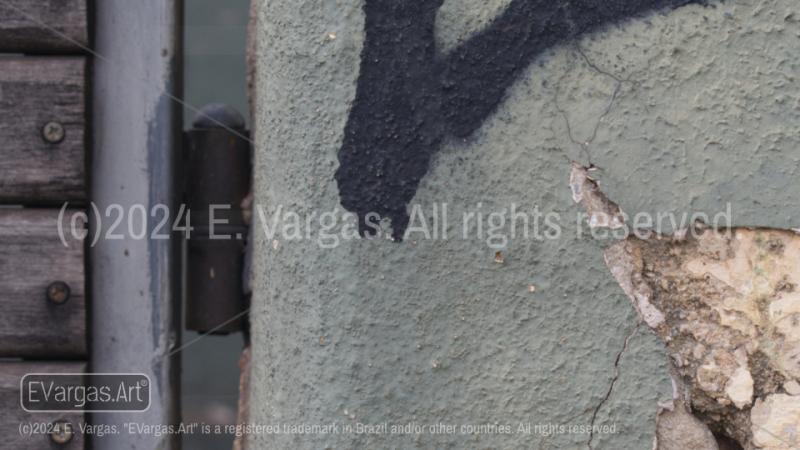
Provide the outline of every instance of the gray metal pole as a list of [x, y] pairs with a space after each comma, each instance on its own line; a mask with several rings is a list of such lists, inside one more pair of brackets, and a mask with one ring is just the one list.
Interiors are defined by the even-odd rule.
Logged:
[[[126, 424], [169, 425], [179, 421], [179, 359], [173, 353], [180, 340], [180, 280], [178, 242], [173, 232], [170, 239], [154, 238], [153, 233], [164, 213], [164, 204], [173, 216], [157, 234], [162, 235], [172, 227], [178, 199], [176, 168], [180, 148], [181, 108], [176, 98], [180, 96], [180, 25], [182, 13], [180, 0], [103, 0], [95, 3], [94, 36], [96, 54], [93, 63], [93, 156], [91, 166], [91, 199], [97, 207], [91, 234], [102, 233], [91, 250], [91, 371], [96, 372], [134, 372], [147, 374], [151, 380], [151, 405], [148, 411], [140, 413], [95, 413], [91, 418], [92, 423], [116, 425], [118, 433], [93, 438], [92, 447], [97, 450], [134, 449], [175, 449], [179, 447], [178, 436], [154, 433], [146, 429], [131, 430]], [[145, 208], [147, 220], [147, 235], [140, 237], [141, 205]], [[123, 219], [110, 236], [106, 235], [119, 213]]]

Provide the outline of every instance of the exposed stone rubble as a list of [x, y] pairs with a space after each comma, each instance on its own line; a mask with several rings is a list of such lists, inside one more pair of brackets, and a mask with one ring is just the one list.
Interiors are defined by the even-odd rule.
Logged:
[[665, 409], [658, 413], [658, 424], [656, 438], [653, 448], [655, 450], [719, 450], [716, 439], [706, 425], [689, 412], [681, 402], [677, 402], [672, 409]]
[[[700, 227], [674, 236], [655, 236], [646, 240], [630, 237], [611, 246], [605, 253], [606, 263], [642, 318], [666, 343], [681, 390], [680, 395], [695, 415], [716, 434], [733, 438], [746, 450], [787, 450], [800, 448], [800, 273], [800, 235], [791, 231], [737, 228], [725, 232]], [[681, 419], [672, 412], [662, 414], [660, 419], [678, 423]], [[665, 435], [663, 449], [670, 449]], [[664, 432], [660, 423], [659, 436]]]

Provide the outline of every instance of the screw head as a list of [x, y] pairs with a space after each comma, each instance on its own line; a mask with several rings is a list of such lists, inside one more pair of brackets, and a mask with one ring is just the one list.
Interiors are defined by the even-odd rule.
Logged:
[[67, 283], [60, 281], [56, 281], [48, 285], [46, 293], [47, 294], [47, 298], [51, 303], [59, 305], [66, 303], [69, 300], [71, 291], [69, 286]]
[[42, 129], [42, 135], [45, 141], [49, 143], [55, 144], [60, 142], [64, 139], [65, 135], [65, 130], [62, 124], [58, 122], [51, 121], [51, 122], [46, 123]]
[[50, 433], [50, 437], [51, 441], [55, 443], [60, 445], [64, 445], [68, 443], [72, 440], [74, 433], [73, 427], [71, 423], [67, 421], [63, 420], [58, 420], [52, 423], [52, 429]]

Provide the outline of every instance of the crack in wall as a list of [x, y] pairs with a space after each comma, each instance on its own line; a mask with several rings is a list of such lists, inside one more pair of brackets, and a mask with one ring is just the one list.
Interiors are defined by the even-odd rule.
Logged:
[[590, 423], [590, 433], [587, 445], [588, 449], [593, 450], [592, 443], [594, 437], [594, 428], [597, 416], [599, 412], [608, 400], [613, 392], [616, 383], [620, 375], [619, 366], [621, 360], [628, 347], [630, 340], [635, 336], [638, 331], [640, 323], [638, 321], [637, 324], [624, 340], [622, 349], [617, 353], [614, 364], [614, 375], [609, 385], [609, 387], [604, 397], [594, 409], [592, 415]]
[[556, 84], [553, 101], [554, 106], [556, 110], [561, 116], [564, 121], [566, 130], [566, 134], [570, 142], [577, 146], [586, 157], [589, 165], [592, 166], [592, 159], [589, 151], [589, 147], [596, 139], [600, 128], [604, 120], [611, 112], [625, 83], [639, 84], [632, 80], [633, 74], [629, 75], [627, 78], [623, 78], [601, 68], [590, 59], [579, 43], [575, 43], [574, 49], [589, 68], [599, 74], [614, 80], [614, 85], [613, 90], [609, 98], [607, 105], [597, 119], [588, 138], [584, 141], [579, 140], [575, 136], [571, 122], [565, 109], [561, 106], [558, 98], [561, 91], [561, 86], [565, 78], [571, 71], [567, 70], [563, 73]]
[[[760, 228], [711, 229], [702, 223], [670, 235], [661, 235], [648, 231], [648, 238], [631, 236], [607, 248], [604, 253], [606, 264], [642, 319], [661, 337], [668, 350], [676, 384], [676, 404], [682, 405], [717, 435], [731, 438], [745, 450], [787, 450], [800, 448], [800, 286], [800, 235], [792, 231]], [[586, 178], [587, 168], [574, 164], [569, 182], [576, 202], [580, 202], [590, 215], [619, 213], [618, 206], [606, 198], [595, 181]], [[674, 442], [675, 433], [659, 429], [666, 437], [662, 442]], [[672, 423], [688, 423], [686, 417], [669, 416]], [[589, 221], [591, 226], [608, 226], [609, 222]], [[715, 442], [704, 447], [712, 450], [718, 448]], [[677, 448], [659, 444], [658, 450]]]

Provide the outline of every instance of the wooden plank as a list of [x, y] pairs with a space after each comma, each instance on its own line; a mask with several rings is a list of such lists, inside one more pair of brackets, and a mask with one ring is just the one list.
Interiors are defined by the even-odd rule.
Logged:
[[[20, 382], [23, 376], [28, 373], [86, 373], [86, 364], [82, 362], [48, 363], [34, 362], [0, 362], [0, 434], [3, 438], [0, 447], [18, 450], [30, 450], [53, 449], [76, 450], [85, 448], [84, 437], [80, 430], [80, 424], [84, 422], [84, 415], [80, 413], [27, 413], [20, 406]], [[52, 443], [49, 435], [40, 433], [29, 435], [20, 432], [20, 424], [50, 424], [59, 420], [69, 421], [75, 431], [71, 440], [62, 446]]]
[[[17, 209], [1, 208], [0, 213], [0, 312], [0, 357], [68, 358], [83, 357], [87, 355], [84, 267], [84, 253], [83, 242], [75, 238], [70, 230], [70, 218], [75, 211], [67, 210], [59, 227], [59, 211], [54, 209]], [[47, 287], [58, 280], [68, 285], [70, 292], [68, 300], [60, 305], [47, 299]], [[59, 239], [59, 228], [64, 230], [67, 246]], [[78, 220], [76, 226], [79, 231], [83, 226], [83, 220]]]
[[86, 0], [1, 0], [0, 5], [0, 51], [7, 52], [42, 53], [83, 53], [89, 42], [88, 33]]
[[[58, 204], [63, 201], [79, 201], [85, 199], [85, 90], [86, 86], [85, 73], [86, 62], [84, 57], [1, 57], [0, 62], [0, 168], [0, 202], [30, 204]], [[43, 128], [49, 123], [59, 124], [64, 130], [63, 139], [58, 142], [48, 142], [44, 137]], [[56, 131], [50, 137], [59, 137]]]

